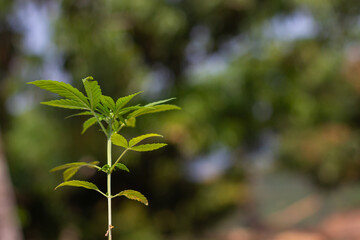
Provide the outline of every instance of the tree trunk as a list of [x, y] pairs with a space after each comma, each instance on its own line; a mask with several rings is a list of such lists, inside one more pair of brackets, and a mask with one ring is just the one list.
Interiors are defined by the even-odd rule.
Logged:
[[2, 147], [2, 143], [1, 130], [0, 133], [0, 240], [21, 240], [23, 239], [21, 231], [19, 226], [17, 217], [16, 212], [16, 207], [15, 198], [9, 174], [4, 152]]

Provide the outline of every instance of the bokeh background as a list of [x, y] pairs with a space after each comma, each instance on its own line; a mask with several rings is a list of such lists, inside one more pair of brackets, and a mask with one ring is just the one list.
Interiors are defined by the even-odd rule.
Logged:
[[[308, 240], [360, 240], [360, 2], [356, 0], [126, 0], [61, 0], [0, 0], [0, 7], [0, 186], [0, 240], [41, 240], [45, 239], [74, 240], [104, 239], [107, 217], [106, 201], [97, 193], [81, 189], [65, 188], [53, 192], [54, 187], [61, 181], [61, 174], [48, 173], [52, 167], [72, 161], [105, 161], [105, 139], [95, 126], [81, 136], [82, 118], [63, 119], [73, 111], [52, 108], [38, 104], [55, 96], [24, 83], [38, 79], [49, 79], [67, 82], [81, 88], [81, 79], [90, 75], [100, 82], [104, 94], [118, 97], [144, 90], [132, 103], [143, 103], [176, 96], [174, 103], [182, 107], [182, 111], [160, 113], [138, 119], [136, 129], [126, 129], [122, 134], [128, 137], [151, 132], [161, 133], [169, 146], [153, 153], [129, 154], [125, 161], [132, 174], [122, 173], [114, 177], [114, 191], [130, 188], [142, 191], [149, 199], [150, 207], [124, 199], [114, 200], [114, 239], [133, 240]], [[77, 176], [105, 188], [105, 175], [84, 169]]]

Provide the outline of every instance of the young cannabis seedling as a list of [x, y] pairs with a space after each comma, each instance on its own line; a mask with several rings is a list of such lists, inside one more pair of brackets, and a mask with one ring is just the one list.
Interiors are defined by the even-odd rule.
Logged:
[[[75, 162], [62, 165], [52, 169], [51, 171], [55, 171], [64, 170], [63, 174], [64, 182], [58, 185], [55, 189], [65, 186], [81, 187], [97, 191], [108, 199], [108, 226], [106, 234], [109, 240], [112, 240], [112, 211], [111, 202], [112, 198], [123, 196], [133, 200], [136, 200], [148, 206], [148, 201], [140, 192], [133, 190], [125, 190], [113, 195], [111, 192], [111, 175], [117, 169], [123, 170], [129, 172], [129, 170], [121, 161], [125, 154], [129, 151], [143, 152], [155, 150], [165, 146], [165, 143], [140, 144], [141, 141], [153, 137], [162, 137], [161, 135], [153, 133], [143, 135], [133, 138], [129, 142], [121, 135], [117, 133], [125, 127], [134, 127], [137, 117], [147, 114], [164, 111], [181, 109], [177, 106], [165, 103], [173, 99], [168, 99], [150, 103], [143, 106], [138, 105], [132, 106], [126, 106], [128, 102], [140, 92], [124, 97], [119, 98], [116, 102], [110, 97], [102, 94], [99, 84], [91, 77], [83, 78], [83, 84], [87, 95], [85, 95], [77, 89], [68, 84], [61, 82], [49, 80], [39, 80], [28, 83], [39, 87], [40, 88], [57, 94], [64, 98], [41, 103], [50, 106], [70, 109], [81, 110], [82, 111], [70, 116], [91, 116], [83, 124], [82, 134], [94, 124], [98, 124], [105, 135], [107, 139], [107, 162], [104, 166], [99, 166], [97, 161], [88, 163], [84, 162]], [[77, 180], [70, 180], [77, 172], [81, 167], [88, 167], [97, 169], [107, 174], [107, 192], [105, 193], [99, 189], [96, 185], [90, 182]], [[112, 160], [112, 144], [124, 148], [124, 150], [114, 163]]]

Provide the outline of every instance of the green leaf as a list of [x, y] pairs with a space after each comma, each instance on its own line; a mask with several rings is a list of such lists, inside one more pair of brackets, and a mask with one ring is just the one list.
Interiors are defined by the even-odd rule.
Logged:
[[71, 177], [75, 175], [80, 168], [86, 166], [92, 168], [100, 168], [96, 165], [100, 162], [96, 161], [95, 161], [93, 162], [88, 163], [84, 162], [77, 162], [65, 164], [54, 168], [49, 171], [52, 172], [61, 170], [66, 169], [63, 173], [64, 182], [70, 179]]
[[138, 92], [124, 97], [119, 98], [116, 102], [116, 106], [115, 109], [114, 114], [117, 115], [121, 108], [125, 106], [132, 98], [141, 93], [143, 92]]
[[102, 171], [108, 174], [109, 172], [110, 174], [110, 166], [107, 164], [104, 165], [104, 166], [99, 169], [99, 171]]
[[125, 124], [125, 120], [126, 121], [123, 117], [119, 116], [118, 115], [119, 123], [124, 124]]
[[175, 105], [165, 104], [161, 105], [151, 106], [144, 107], [129, 114], [128, 117], [137, 117], [146, 114], [154, 113], [159, 112], [173, 110], [180, 110], [181, 108]]
[[83, 129], [81, 134], [85, 133], [86, 130], [97, 122], [97, 119], [95, 117], [91, 117], [93, 118], [90, 118], [83, 123]]
[[112, 122], [112, 126], [113, 132], [117, 132], [117, 129], [121, 128], [120, 127], [120, 125], [119, 120], [118, 122], [115, 118]]
[[93, 113], [89, 111], [84, 111], [86, 112], [82, 112], [70, 115], [66, 117], [66, 119], [69, 118], [77, 116], [82, 116], [87, 115], [85, 116], [89, 115], [93, 115]]
[[150, 151], [152, 151], [158, 149], [167, 145], [168, 144], [160, 143], [155, 143], [151, 144], [146, 144], [134, 146], [129, 149], [135, 151], [141, 152]]
[[116, 165], [115, 163], [115, 170], [117, 168], [121, 170], [123, 170], [129, 172], [130, 172], [126, 165], [125, 165], [121, 163], [117, 163]]
[[129, 106], [131, 107], [122, 108], [117, 114], [117, 116], [121, 116], [131, 111], [136, 110], [143, 108], [142, 106]]
[[101, 95], [100, 99], [102, 104], [107, 107], [107, 108], [113, 110], [113, 112], [115, 108], [115, 104], [114, 100], [110, 97], [109, 96]]
[[64, 181], [68, 181], [71, 177], [75, 175], [80, 168], [81, 167], [71, 167], [73, 168], [69, 168], [64, 171], [63, 174]]
[[77, 180], [73, 180], [69, 181], [66, 181], [58, 185], [55, 189], [55, 190], [59, 188], [60, 187], [66, 186], [81, 187], [93, 190], [100, 191], [96, 185], [90, 182]]
[[177, 98], [170, 98], [168, 99], [162, 100], [150, 103], [146, 105], [145, 106], [145, 107], [157, 105], [165, 103], [173, 100]]
[[89, 100], [91, 109], [95, 110], [95, 109], [98, 105], [100, 103], [101, 91], [100, 86], [99, 86], [97, 81], [93, 80], [93, 78], [92, 77], [88, 77], [82, 80]]
[[57, 94], [63, 97], [79, 102], [83, 107], [88, 108], [90, 107], [87, 98], [77, 89], [73, 87], [69, 84], [63, 83], [65, 82], [61, 82], [50, 80], [37, 80], [32, 82], [28, 82], [28, 84], [32, 84], [39, 87], [40, 88]]
[[55, 107], [71, 109], [80, 109], [82, 110], [87, 109], [83, 104], [77, 101], [69, 99], [61, 99], [57, 100], [53, 100], [45, 102], [41, 102], [41, 104], [42, 104]]
[[132, 117], [133, 118], [130, 118], [126, 120], [126, 126], [129, 127], [135, 127], [136, 123], [136, 118]]
[[117, 133], [115, 133], [111, 136], [111, 140], [113, 144], [121, 147], [128, 148], [128, 143], [126, 139], [121, 135]]
[[56, 167], [50, 170], [50, 172], [58, 171], [61, 170], [73, 167], [81, 167], [85, 166], [93, 168], [98, 168], [97, 164], [99, 164], [99, 162], [98, 161], [94, 161], [89, 163], [87, 162], [77, 162], [69, 163], [62, 165]]
[[135, 145], [145, 139], [152, 137], [163, 137], [163, 136], [158, 134], [152, 133], [148, 134], [147, 134], [139, 136], [134, 138], [129, 141], [129, 147], [131, 147]]
[[96, 109], [98, 111], [103, 115], [106, 116], [110, 116], [110, 111], [106, 106], [99, 104]]
[[148, 201], [145, 196], [140, 193], [140, 192], [133, 190], [125, 190], [113, 196], [113, 198], [115, 197], [124, 196], [132, 200], [135, 200], [140, 202], [148, 206]]

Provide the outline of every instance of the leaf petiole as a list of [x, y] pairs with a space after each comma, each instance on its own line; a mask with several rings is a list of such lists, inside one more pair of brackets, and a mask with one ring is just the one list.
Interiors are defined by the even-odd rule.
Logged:
[[115, 162], [111, 167], [110, 169], [110, 173], [113, 171], [116, 166], [117, 162], [118, 163], [128, 150], [131, 150], [128, 148], [126, 148], [121, 154]]

